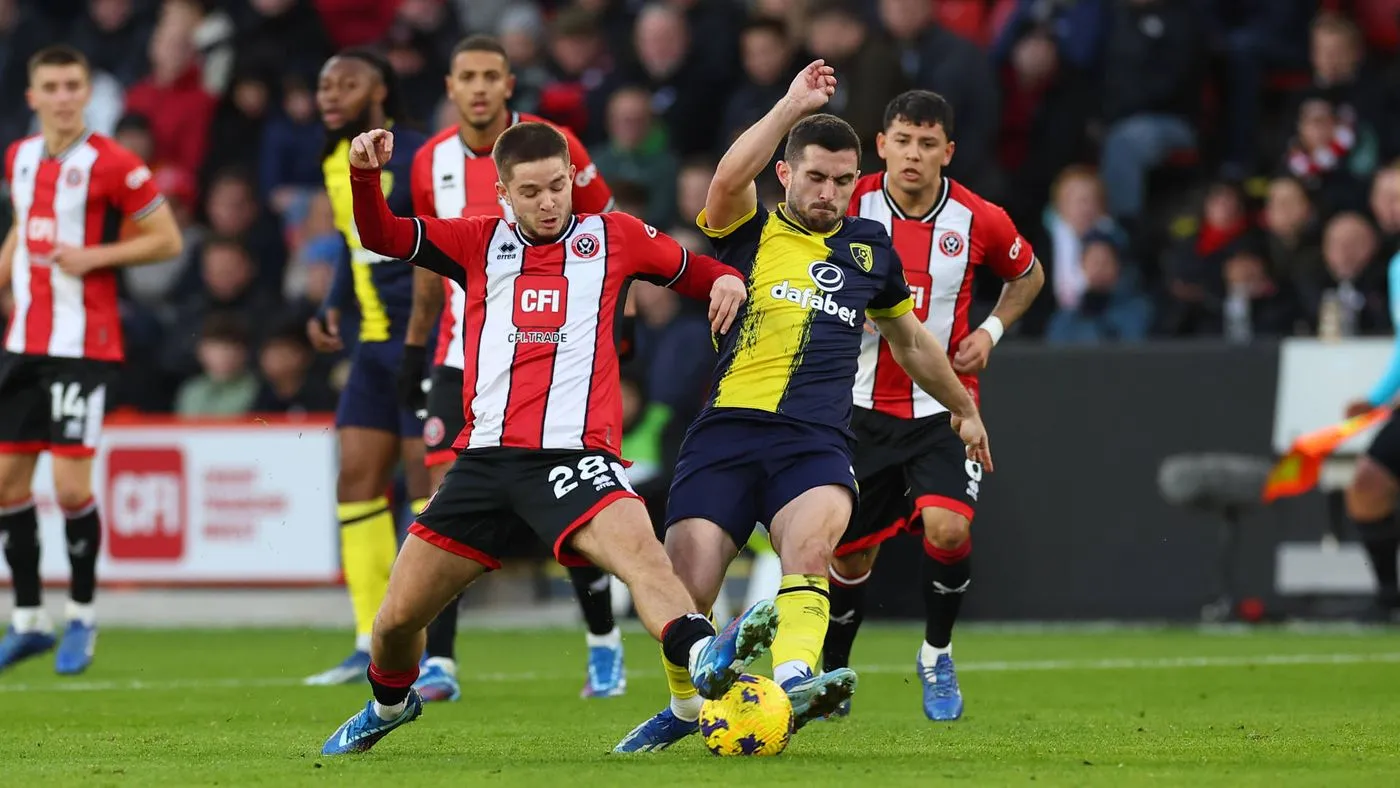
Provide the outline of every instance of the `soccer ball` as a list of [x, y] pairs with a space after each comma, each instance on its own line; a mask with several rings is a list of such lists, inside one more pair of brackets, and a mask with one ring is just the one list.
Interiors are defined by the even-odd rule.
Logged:
[[705, 700], [699, 718], [700, 730], [710, 751], [719, 756], [760, 756], [777, 755], [784, 751], [794, 730], [794, 718], [791, 704], [785, 692], [772, 680], [767, 677], [743, 674], [720, 700]]

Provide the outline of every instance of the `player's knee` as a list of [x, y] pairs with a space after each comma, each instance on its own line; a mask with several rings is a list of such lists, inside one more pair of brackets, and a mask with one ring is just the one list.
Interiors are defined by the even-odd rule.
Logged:
[[936, 547], [945, 550], [954, 550], [965, 544], [970, 535], [970, 521], [962, 515], [948, 510], [930, 507], [922, 510], [921, 517], [923, 522], [925, 539]]
[[376, 615], [374, 626], [374, 637], [391, 642], [396, 642], [411, 638], [426, 625], [423, 616], [415, 614], [401, 605], [394, 604], [387, 598]]
[[854, 578], [863, 576], [871, 571], [877, 554], [876, 549], [870, 548], [839, 556], [833, 556], [830, 563], [831, 569], [841, 576], [847, 578]]
[[1354, 477], [1345, 494], [1345, 501], [1348, 514], [1353, 520], [1366, 521], [1380, 519], [1392, 513], [1395, 507], [1397, 490], [1397, 481], [1387, 469], [1369, 457], [1364, 457], [1359, 461]]
[[384, 495], [385, 489], [379, 474], [368, 462], [351, 461], [347, 462], [342, 458], [342, 463], [337, 479], [337, 501], [342, 502], [351, 502], [371, 500]]
[[89, 466], [84, 465], [79, 467], [70, 467], [66, 464], [56, 464], [54, 474], [54, 489], [56, 501], [61, 509], [72, 511], [88, 505], [93, 498]]
[[810, 574], [825, 575], [832, 560], [836, 541], [830, 535], [816, 530], [806, 532], [786, 535], [780, 551], [780, 558], [784, 574]]
[[0, 503], [7, 503], [25, 500], [31, 496], [34, 468], [35, 464], [33, 459], [27, 456], [11, 455], [0, 455]]

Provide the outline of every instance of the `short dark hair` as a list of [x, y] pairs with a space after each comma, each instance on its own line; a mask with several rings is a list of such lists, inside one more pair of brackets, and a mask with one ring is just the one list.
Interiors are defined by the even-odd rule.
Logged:
[[807, 7], [805, 17], [810, 22], [827, 16], [838, 15], [856, 24], [864, 25], [865, 21], [859, 8], [850, 0], [811, 0]]
[[128, 113], [121, 117], [115, 127], [114, 134], [120, 134], [124, 132], [138, 132], [148, 134], [152, 133], [151, 124], [145, 115], [136, 113]]
[[954, 132], [954, 112], [950, 103], [940, 94], [926, 90], [910, 90], [898, 95], [887, 104], [883, 120], [883, 127], [887, 130], [895, 120], [900, 120], [916, 125], [941, 125], [946, 135], [951, 139]]
[[408, 125], [410, 121], [402, 95], [397, 73], [387, 59], [377, 51], [364, 47], [353, 47], [340, 51], [335, 57], [358, 60], [374, 69], [385, 87], [385, 96], [382, 106], [386, 118], [400, 124]]
[[499, 55], [505, 60], [509, 69], [509, 58], [504, 47], [496, 37], [483, 34], [475, 34], [467, 37], [458, 42], [450, 53], [449, 64], [460, 54], [468, 52], [487, 52]]
[[65, 44], [55, 44], [43, 48], [30, 57], [28, 64], [28, 73], [31, 79], [37, 69], [44, 66], [61, 66], [78, 65], [86, 72], [90, 72], [90, 66], [86, 57], [77, 49]]
[[751, 32], [768, 32], [783, 40], [788, 40], [788, 28], [786, 23], [780, 19], [768, 16], [754, 16], [745, 21], [740, 30], [741, 35]]
[[807, 146], [814, 145], [831, 152], [854, 150], [859, 161], [862, 154], [860, 139], [853, 127], [845, 120], [831, 114], [822, 113], [809, 116], [798, 122], [789, 133], [783, 156], [788, 163], [799, 161]]
[[199, 337], [200, 341], [212, 341], [236, 344], [247, 345], [249, 341], [249, 330], [247, 324], [242, 315], [227, 311], [218, 311], [208, 314], [203, 320]]
[[561, 158], [567, 166], [570, 162], [568, 143], [563, 133], [549, 124], [537, 122], [522, 122], [509, 127], [498, 138], [493, 148], [492, 157], [502, 181], [507, 181], [514, 166], [521, 163], [539, 161], [551, 158]]

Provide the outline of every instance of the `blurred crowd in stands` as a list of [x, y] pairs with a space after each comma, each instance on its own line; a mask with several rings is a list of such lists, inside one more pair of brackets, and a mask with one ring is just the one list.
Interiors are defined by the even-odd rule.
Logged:
[[[886, 101], [911, 86], [939, 91], [955, 106], [953, 177], [1006, 208], [1048, 269], [1041, 300], [1014, 332], [1021, 340], [1076, 344], [1206, 336], [1240, 342], [1294, 335], [1339, 336], [1390, 332], [1386, 271], [1400, 240], [1400, 87], [1400, 0], [484, 0], [0, 0], [0, 142], [7, 144], [35, 131], [24, 98], [26, 58], [40, 46], [61, 41], [80, 47], [95, 67], [90, 125], [146, 158], [183, 225], [186, 252], [177, 259], [121, 272], [130, 364], [112, 398], [124, 409], [199, 415], [332, 410], [341, 360], [314, 355], [303, 332], [343, 251], [321, 183], [322, 134], [315, 95], [321, 63], [340, 47], [380, 47], [399, 74], [412, 121], [429, 133], [457, 121], [442, 92], [448, 53], [466, 33], [494, 33], [507, 49], [518, 81], [512, 105], [570, 127], [585, 142], [623, 209], [704, 250], [694, 223], [718, 155], [783, 93], [796, 68], [815, 56], [835, 65], [841, 84], [829, 108], [851, 121], [866, 142], [865, 171], [879, 169], [874, 143]], [[628, 368], [629, 413], [642, 420], [650, 402], [683, 411], [703, 388], [707, 365], [704, 315], [665, 291], [638, 287], [639, 356]], [[974, 325], [998, 297], [991, 279], [978, 291]], [[769, 204], [782, 197], [774, 179], [764, 180], [760, 194]]]

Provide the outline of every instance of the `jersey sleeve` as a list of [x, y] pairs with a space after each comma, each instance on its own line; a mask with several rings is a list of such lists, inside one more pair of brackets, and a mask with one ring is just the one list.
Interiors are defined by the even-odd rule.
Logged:
[[572, 132], [561, 128], [567, 142], [571, 161], [577, 169], [572, 189], [573, 206], [576, 213], [604, 213], [613, 209], [613, 195], [605, 180], [598, 171], [587, 150]]
[[427, 216], [420, 216], [410, 220], [416, 224], [414, 247], [405, 260], [454, 281], [465, 288], [469, 261], [483, 257], [490, 237], [500, 219], [496, 217], [478, 216], [443, 219]]
[[436, 216], [435, 198], [433, 189], [432, 166], [432, 148], [423, 145], [413, 157], [410, 179], [410, 186], [413, 214], [419, 216]]
[[706, 298], [715, 280], [724, 275], [733, 275], [742, 279], [738, 271], [709, 256], [692, 254], [673, 238], [632, 216], [615, 212], [608, 214], [606, 218], [619, 234], [628, 268], [637, 278], [673, 289], [685, 296], [700, 299]]
[[913, 310], [913, 302], [910, 290], [905, 277], [902, 262], [895, 251], [888, 235], [882, 229], [877, 243], [871, 245], [876, 258], [876, 266], [884, 265], [883, 287], [867, 305], [866, 314], [873, 318], [896, 318]]
[[1004, 280], [1013, 280], [1024, 276], [1030, 272], [1035, 260], [1034, 253], [1029, 243], [1020, 235], [1009, 216], [1001, 207], [986, 202], [985, 210], [978, 218], [980, 222], [977, 229], [985, 229], [987, 233], [983, 254], [983, 263]]
[[756, 253], [762, 230], [769, 217], [769, 211], [760, 203], [749, 213], [726, 227], [717, 229], [708, 226], [706, 212], [702, 209], [696, 220], [697, 226], [710, 240], [718, 256], [723, 259], [734, 261], [736, 253]]
[[[1390, 361], [1382, 377], [1374, 386], [1368, 397], [1370, 404], [1374, 406], [1389, 404], [1400, 390], [1400, 333], [1397, 333]], [[1400, 252], [1391, 258], [1388, 271], [1389, 277], [1388, 290], [1392, 320], [1395, 326], [1400, 327]]]
[[107, 153], [111, 158], [107, 167], [110, 191], [109, 198], [112, 204], [125, 216], [133, 220], [140, 220], [155, 211], [165, 200], [156, 187], [150, 170], [135, 154], [114, 146]]

